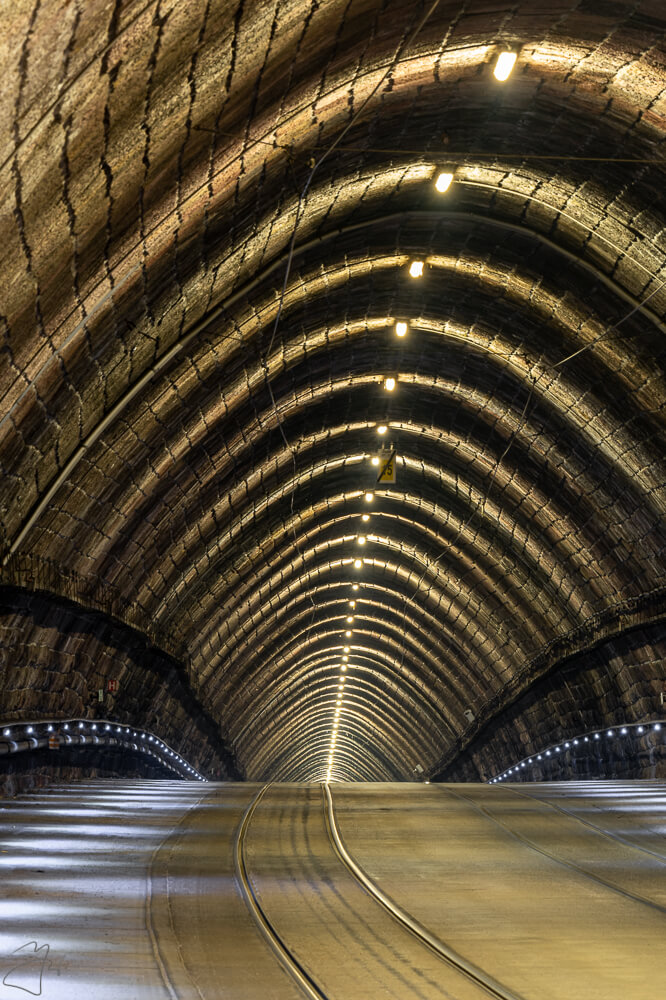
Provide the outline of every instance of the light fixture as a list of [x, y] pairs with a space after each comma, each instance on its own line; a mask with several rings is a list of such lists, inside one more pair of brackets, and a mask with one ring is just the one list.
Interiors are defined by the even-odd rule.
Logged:
[[362, 564], [362, 560], [357, 558], [354, 562], [354, 567], [357, 569], [361, 568]]
[[365, 522], [369, 521], [370, 517], [370, 516], [366, 513], [362, 515], [362, 521]]
[[438, 173], [435, 183], [436, 190], [440, 193], [445, 193], [450, 187], [454, 177], [453, 173], [442, 171]]
[[386, 434], [388, 429], [386, 425], [379, 425], [377, 428], [377, 434], [382, 435]]
[[354, 591], [358, 591], [359, 587], [359, 585], [357, 584], [353, 584], [352, 589]]
[[394, 390], [396, 386], [396, 382], [395, 378], [391, 377], [387, 377], [384, 381], [384, 386], [385, 390], [390, 392]]
[[349, 646], [345, 646], [344, 648], [343, 646], [343, 652], [348, 653], [350, 652], [350, 648]]
[[348, 616], [346, 620], [347, 622], [351, 624], [354, 620], [354, 617], [352, 616]]
[[364, 498], [367, 503], [371, 503], [372, 502], [374, 498], [374, 494], [371, 492], [366, 492], [364, 496]]
[[410, 277], [414, 278], [418, 278], [422, 277], [424, 268], [424, 262], [421, 260], [412, 260], [409, 267], [409, 273]]
[[353, 608], [355, 607], [356, 603], [356, 601], [352, 600], [349, 601], [349, 606]]
[[341, 670], [342, 672], [346, 672], [348, 668], [346, 663], [343, 663], [341, 666]]
[[517, 52], [506, 50], [500, 53], [496, 62], [494, 70], [494, 76], [498, 81], [503, 82], [507, 80], [513, 70], [517, 57]]
[[362, 535], [357, 537], [357, 541], [359, 545], [364, 545], [366, 542], [366, 537]]
[[351, 637], [352, 636], [352, 632], [351, 630], [347, 630], [345, 633], [345, 634], [347, 637]]
[[373, 456], [371, 459], [371, 463], [374, 467], [378, 465], [380, 460], [378, 456]]
[[349, 658], [346, 654], [342, 658], [343, 663], [347, 663]]
[[407, 321], [397, 321], [395, 325], [395, 332], [396, 336], [401, 338], [407, 335], [409, 327]]

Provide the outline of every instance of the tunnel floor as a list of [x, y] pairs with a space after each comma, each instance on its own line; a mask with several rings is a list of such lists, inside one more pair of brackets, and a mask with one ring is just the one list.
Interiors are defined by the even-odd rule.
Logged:
[[666, 901], [666, 782], [595, 782], [537, 785], [283, 784], [187, 784], [183, 782], [98, 781], [58, 787], [0, 803], [1, 930], [0, 943], [0, 1000], [24, 997], [199, 1000], [211, 998], [447, 998], [469, 1000], [490, 996], [528, 1000], [641, 1000], [658, 994], [663, 978]]

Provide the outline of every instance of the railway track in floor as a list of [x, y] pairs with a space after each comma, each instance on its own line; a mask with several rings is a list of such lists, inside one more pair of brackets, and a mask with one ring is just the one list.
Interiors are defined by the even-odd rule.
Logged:
[[[453, 790], [449, 785], [445, 788], [440, 786], [442, 791], [460, 801], [487, 819], [511, 837], [532, 851], [592, 883], [605, 888], [618, 895], [662, 914], [666, 915], [666, 907], [657, 901], [620, 885], [616, 882], [567, 859], [540, 845], [514, 828], [483, 805], [474, 801], [464, 793]], [[608, 839], [619, 840], [607, 836], [604, 831], [597, 829], [594, 832]], [[540, 799], [528, 796], [523, 796], [533, 802], [543, 805]], [[502, 786], [502, 792], [515, 792], [507, 786]], [[658, 858], [653, 852], [641, 852]], [[641, 851], [636, 845], [625, 845], [635, 849]]]
[[[322, 783], [321, 787], [325, 826], [332, 849], [347, 873], [398, 926], [446, 967], [448, 974], [453, 973], [473, 989], [477, 997], [491, 997], [497, 1000], [525, 1000], [521, 996], [513, 992], [434, 935], [405, 910], [396, 904], [358, 864], [345, 846], [337, 825], [332, 794], [328, 783]], [[234, 860], [237, 879], [246, 904], [266, 942], [282, 966], [310, 1000], [332, 1000], [331, 994], [326, 991], [284, 938], [266, 910], [253, 883], [248, 864], [246, 848], [247, 835], [254, 815], [271, 785], [266, 785], [258, 793], [246, 809], [238, 829], [234, 846]], [[439, 996], [453, 996], [443, 989]]]

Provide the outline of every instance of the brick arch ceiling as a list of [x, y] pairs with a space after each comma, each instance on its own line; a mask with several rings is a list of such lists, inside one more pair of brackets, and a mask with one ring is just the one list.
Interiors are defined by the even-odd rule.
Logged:
[[[666, 27], [654, 4], [567, 1], [552, 9], [533, 4], [370, 2], [72, 2], [20, 0], [5, 31], [3, 125], [1, 502], [4, 579], [22, 583], [25, 566], [48, 564], [84, 607], [108, 590], [126, 621], [185, 663], [191, 688], [233, 746], [247, 777], [403, 779], [445, 757], [475, 716], [517, 688], [526, 664], [568, 635], [582, 645], [664, 588], [664, 321], [666, 277], [663, 215]], [[389, 445], [396, 450], [397, 483], [376, 489], [372, 454]], [[509, 45], [519, 50], [516, 69], [504, 85], [491, 76], [497, 53]], [[456, 174], [449, 192], [438, 194], [432, 182], [442, 166]], [[410, 280], [407, 266], [423, 259], [424, 277]], [[396, 320], [410, 320], [408, 337], [395, 338]], [[331, 763], [331, 742], [339, 697], [342, 709]]]

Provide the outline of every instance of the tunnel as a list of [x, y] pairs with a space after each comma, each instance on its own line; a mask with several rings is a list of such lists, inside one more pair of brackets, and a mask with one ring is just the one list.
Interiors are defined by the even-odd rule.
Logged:
[[666, 900], [666, 563], [664, 415], [666, 400], [666, 7], [658, 0], [8, 0], [0, 15], [2, 63], [0, 181], [0, 858], [6, 879], [0, 951], [0, 997], [214, 998], [502, 997], [506, 1000], [643, 1000], [657, 992]]

